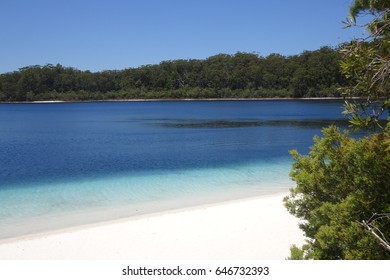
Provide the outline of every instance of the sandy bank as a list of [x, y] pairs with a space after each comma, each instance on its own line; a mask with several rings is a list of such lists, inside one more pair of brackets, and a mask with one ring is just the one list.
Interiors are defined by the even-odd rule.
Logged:
[[[344, 100], [344, 97], [319, 97], [297, 98], [290, 97], [282, 98], [276, 97], [274, 98], [196, 98], [164, 99], [160, 98], [140, 99], [114, 99], [80, 100], [54, 100], [20, 101], [4, 101], [0, 102], [0, 104], [35, 104], [66, 103], [93, 103], [102, 102], [100, 103], [109, 102], [161, 102], [184, 101], [292, 101], [300, 101], [323, 100], [327, 101], [338, 100]], [[360, 99], [357, 97], [353, 97], [350, 99]]]
[[289, 214], [282, 204], [283, 195], [275, 195], [244, 200], [161, 213], [135, 218], [65, 230], [17, 240], [8, 243], [0, 244], [0, 259], [139, 259], [179, 259], [183, 260], [198, 259], [285, 259], [289, 254], [289, 248], [291, 244], [302, 245], [304, 238], [297, 224], [298, 220]]

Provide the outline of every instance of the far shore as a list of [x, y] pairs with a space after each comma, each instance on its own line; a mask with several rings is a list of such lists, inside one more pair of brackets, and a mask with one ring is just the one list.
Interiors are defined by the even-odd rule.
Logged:
[[77, 227], [4, 241], [0, 243], [0, 259], [139, 259], [259, 259], [282, 260], [289, 256], [289, 249], [292, 244], [302, 245], [304, 240], [303, 232], [298, 227], [299, 220], [289, 214], [283, 205], [282, 200], [286, 193], [193, 207], [128, 218], [119, 220]]
[[[344, 97], [312, 97], [308, 98], [205, 98], [193, 99], [189, 98], [187, 99], [113, 99], [91, 100], [48, 100], [26, 101], [18, 101], [0, 102], [0, 104], [40, 104], [63, 103], [85, 103], [108, 102], [158, 102], [181, 101], [280, 101], [297, 100], [295, 101], [304, 100], [344, 100]], [[360, 99], [359, 97], [355, 97], [351, 99]]]

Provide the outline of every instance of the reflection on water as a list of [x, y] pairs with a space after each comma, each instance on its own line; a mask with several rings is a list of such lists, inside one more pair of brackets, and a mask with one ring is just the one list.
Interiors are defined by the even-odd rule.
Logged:
[[0, 238], [20, 234], [32, 225], [39, 224], [34, 230], [39, 231], [98, 220], [116, 218], [142, 212], [146, 213], [190, 205], [287, 190], [290, 183], [288, 175], [292, 159], [288, 151], [295, 148], [301, 153], [307, 153], [314, 135], [320, 135], [322, 127], [332, 124], [345, 128], [349, 125], [341, 116], [342, 101], [238, 101], [234, 102], [141, 102], [38, 104], [0, 104]]
[[192, 128], [196, 129], [205, 128], [229, 128], [252, 127], [259, 127], [263, 126], [278, 127], [278, 126], [307, 128], [321, 128], [330, 125], [335, 125], [341, 127], [348, 127], [348, 121], [344, 119], [329, 119], [307, 120], [237, 120], [218, 119], [212, 120], [168, 120], [157, 120], [158, 122], [154, 124], [160, 126], [170, 128]]

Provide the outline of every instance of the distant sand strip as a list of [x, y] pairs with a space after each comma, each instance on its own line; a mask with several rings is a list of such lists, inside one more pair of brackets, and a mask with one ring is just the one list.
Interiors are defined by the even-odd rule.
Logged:
[[298, 227], [298, 220], [287, 212], [282, 203], [283, 195], [275, 195], [179, 210], [138, 217], [117, 221], [65, 230], [17, 240], [11, 242], [0, 244], [0, 259], [128, 259], [132, 260], [153, 259], [158, 260], [177, 259], [184, 260], [255, 259], [284, 260], [289, 254], [289, 249], [291, 244], [301, 245], [304, 240], [303, 234]]

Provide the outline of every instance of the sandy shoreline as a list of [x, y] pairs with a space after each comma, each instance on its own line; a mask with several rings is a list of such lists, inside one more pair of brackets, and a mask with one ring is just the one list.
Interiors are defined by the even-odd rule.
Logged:
[[136, 217], [98, 224], [77, 227], [18, 239], [0, 244], [0, 259], [128, 259], [132, 260], [149, 259], [179, 259], [183, 260], [200, 259], [216, 260], [221, 259], [267, 259], [271, 260], [284, 259], [289, 255], [289, 247], [293, 244], [301, 245], [304, 240], [303, 234], [298, 227], [298, 220], [287, 212], [282, 203], [282, 198], [287, 194], [278, 194], [222, 203], [211, 205], [206, 205]]
[[[282, 98], [276, 97], [278, 98], [200, 98], [196, 99], [192, 98], [172, 99], [160, 99], [156, 98], [146, 99], [113, 99], [91, 100], [52, 100], [30, 101], [18, 101], [0, 102], [0, 104], [40, 104], [63, 103], [78, 103], [115, 102], [152, 102], [187, 101], [279, 101], [298, 100], [296, 101], [302, 100], [302, 101], [306, 100], [310, 101], [311, 100], [344, 100], [344, 97], [318, 97], [298, 98], [290, 97]], [[351, 99], [358, 99], [358, 97], [354, 97]]]

